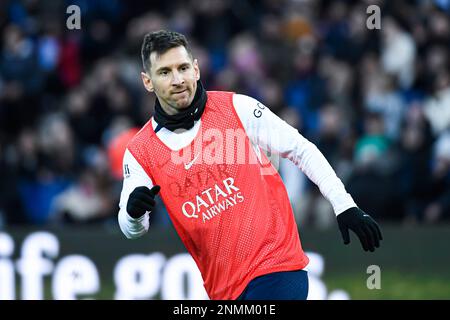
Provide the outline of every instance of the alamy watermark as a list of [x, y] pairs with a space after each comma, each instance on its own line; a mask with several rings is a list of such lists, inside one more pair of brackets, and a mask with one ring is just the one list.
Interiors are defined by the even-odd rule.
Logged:
[[367, 7], [366, 12], [366, 13], [371, 15], [366, 19], [366, 25], [369, 30], [377, 29], [381, 29], [381, 11], [379, 6], [375, 5], [371, 5]]
[[[375, 5], [369, 5], [366, 10], [366, 14], [370, 15], [366, 21], [366, 27], [370, 30], [377, 29], [381, 29], [381, 10], [379, 6]], [[81, 10], [79, 6], [75, 5], [71, 5], [66, 8], [66, 13], [70, 15], [66, 21], [66, 25], [69, 30], [81, 29]]]
[[276, 152], [271, 152], [269, 146], [280, 145], [280, 139], [282, 138], [277, 135], [270, 135], [268, 130], [259, 134], [258, 141], [252, 143], [244, 130], [240, 128], [236, 129], [229, 128], [223, 131], [214, 128], [211, 128], [201, 131], [191, 146], [171, 152], [171, 160], [174, 165], [184, 165], [185, 170], [189, 170], [193, 165], [203, 164], [210, 165], [236, 165], [249, 164], [251, 165], [260, 164], [260, 173], [263, 175], [273, 175], [279, 168], [279, 160], [280, 154]]
[[367, 278], [366, 285], [369, 290], [377, 289], [381, 289], [381, 268], [377, 265], [371, 265], [367, 267], [367, 271], [366, 271], [370, 276]]
[[66, 19], [66, 25], [69, 30], [72, 30], [77, 29], [77, 30], [81, 29], [81, 10], [79, 6], [75, 5], [71, 5], [67, 7], [66, 12], [66, 13], [71, 15]]

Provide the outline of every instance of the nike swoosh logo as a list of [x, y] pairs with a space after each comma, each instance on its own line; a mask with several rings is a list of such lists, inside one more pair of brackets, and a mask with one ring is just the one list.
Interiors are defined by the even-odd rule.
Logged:
[[200, 153], [198, 154], [197, 154], [195, 158], [190, 162], [188, 164], [184, 164], [185, 171], [186, 170], [187, 170], [191, 168], [191, 167], [197, 159], [199, 157]]

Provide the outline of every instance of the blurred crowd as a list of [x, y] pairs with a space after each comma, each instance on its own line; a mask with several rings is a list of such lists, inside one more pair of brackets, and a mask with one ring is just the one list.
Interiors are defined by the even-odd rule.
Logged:
[[[151, 117], [154, 105], [154, 96], [145, 91], [141, 82], [140, 46], [145, 32], [169, 28], [186, 34], [200, 65], [202, 80], [207, 90], [227, 90], [250, 95], [258, 99], [318, 146], [332, 165], [359, 206], [380, 221], [391, 221], [404, 224], [443, 222], [450, 217], [450, 0], [344, 1], [310, 0], [190, 0], [153, 1], [83, 0], [2, 0], [0, 7], [0, 226], [102, 223], [116, 225], [120, 191], [122, 186], [121, 159], [127, 139]], [[282, 161], [279, 169], [286, 182], [297, 219], [303, 224], [325, 227], [334, 222], [331, 207], [313, 184], [289, 163]], [[68, 30], [66, 8], [73, 3], [81, 8], [81, 30]], [[369, 30], [367, 7], [374, 4], [381, 8], [381, 29]], [[165, 225], [169, 223], [162, 204], [152, 218], [154, 224]]]

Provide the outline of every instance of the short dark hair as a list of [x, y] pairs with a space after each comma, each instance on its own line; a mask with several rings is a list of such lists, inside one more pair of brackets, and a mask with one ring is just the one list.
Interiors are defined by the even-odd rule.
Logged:
[[141, 56], [144, 70], [149, 73], [151, 67], [150, 54], [155, 51], [159, 56], [172, 48], [180, 46], [184, 46], [191, 57], [192, 55], [188, 42], [186, 38], [183, 34], [177, 32], [164, 30], [154, 31], [145, 35], [141, 49]]

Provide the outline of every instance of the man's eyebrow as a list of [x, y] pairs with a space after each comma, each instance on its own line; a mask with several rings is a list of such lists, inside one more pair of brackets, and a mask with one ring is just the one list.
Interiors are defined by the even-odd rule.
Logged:
[[[155, 72], [158, 73], [164, 71], [170, 71], [170, 67], [169, 66], [166, 66], [158, 68]], [[185, 63], [181, 63], [178, 67], [178, 68], [185, 67], [191, 65], [187, 62], [183, 62]]]
[[159, 68], [154, 72], [158, 73], [164, 71], [170, 71], [170, 68], [168, 67], [161, 67]]

